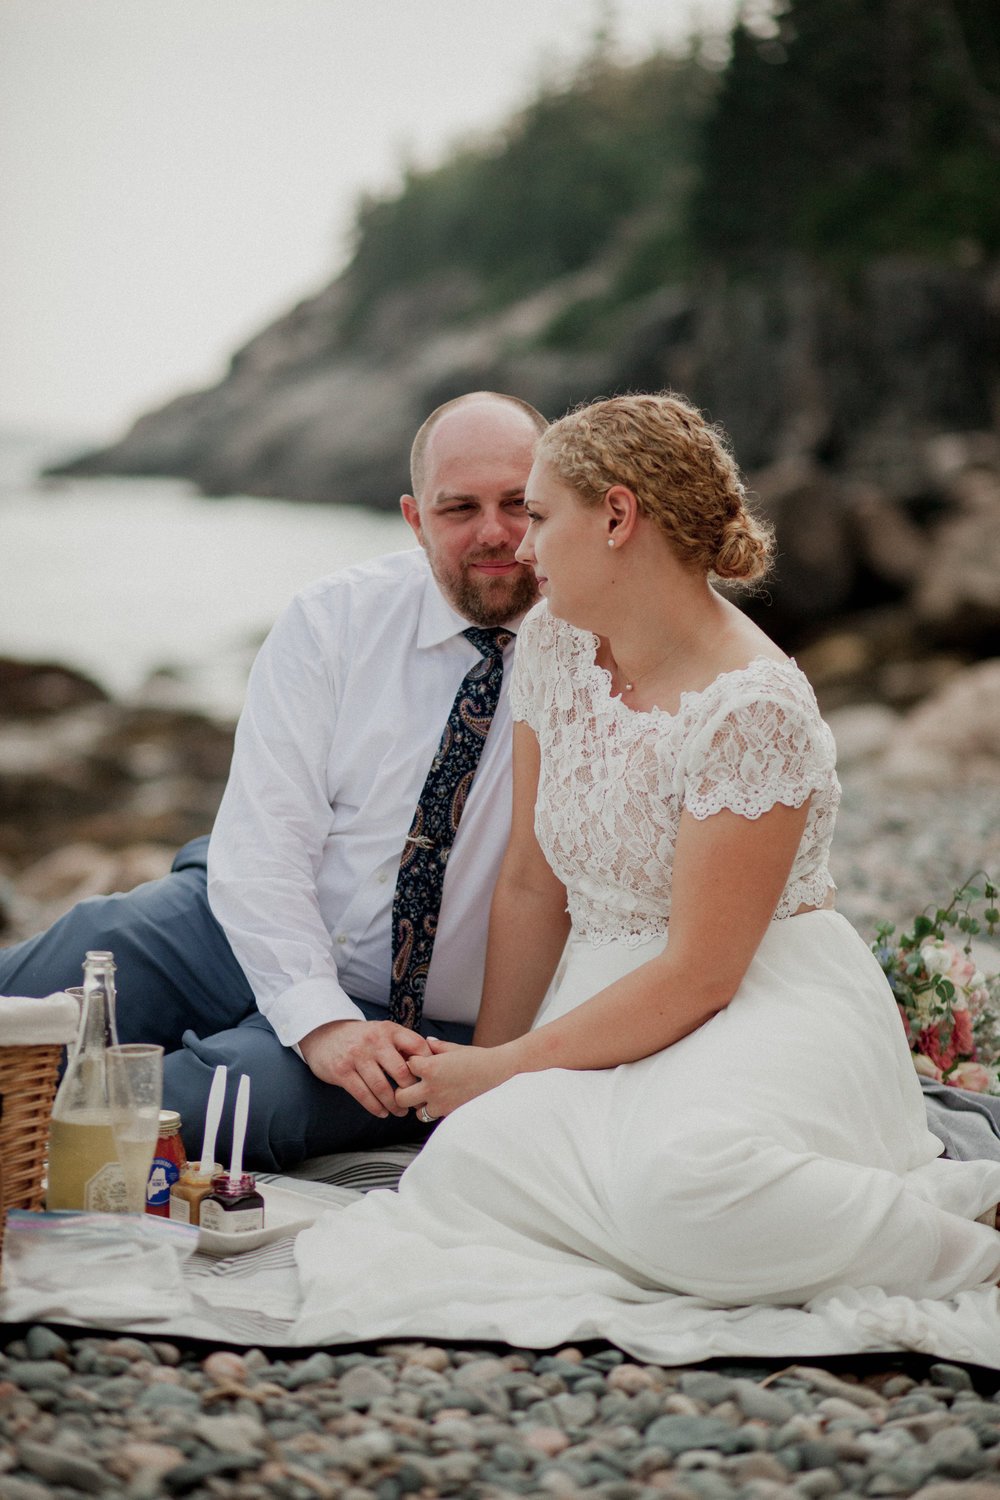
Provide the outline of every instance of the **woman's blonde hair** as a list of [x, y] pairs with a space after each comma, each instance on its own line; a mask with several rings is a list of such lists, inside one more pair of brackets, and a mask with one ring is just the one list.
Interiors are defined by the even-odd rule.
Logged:
[[707, 422], [694, 406], [673, 393], [619, 396], [580, 407], [549, 426], [539, 439], [535, 458], [548, 464], [585, 504], [598, 504], [613, 485], [622, 484], [634, 492], [640, 511], [665, 533], [680, 558], [722, 579], [752, 582], [761, 579], [768, 570], [773, 543], [773, 529], [751, 513], [739, 471], [721, 431]]

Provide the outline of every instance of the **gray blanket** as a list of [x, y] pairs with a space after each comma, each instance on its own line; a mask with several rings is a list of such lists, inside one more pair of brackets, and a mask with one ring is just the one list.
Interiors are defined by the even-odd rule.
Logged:
[[942, 1141], [947, 1157], [958, 1160], [984, 1159], [1000, 1161], [1000, 1096], [982, 1094], [938, 1083], [931, 1080], [921, 1079], [930, 1130]]

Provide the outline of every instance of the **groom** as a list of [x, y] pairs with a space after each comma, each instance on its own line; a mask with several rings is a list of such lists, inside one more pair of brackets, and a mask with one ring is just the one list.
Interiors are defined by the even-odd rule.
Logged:
[[107, 947], [117, 960], [119, 1040], [155, 1041], [165, 1046], [164, 1105], [180, 1111], [187, 1154], [198, 1157], [208, 1089], [219, 1062], [230, 1075], [217, 1154], [228, 1160], [230, 1123], [240, 1073], [251, 1075], [251, 1117], [244, 1160], [253, 1168], [275, 1170], [329, 1152], [421, 1139], [428, 1129], [395, 1103], [394, 1088], [412, 1081], [407, 1058], [429, 1051], [426, 1035], [470, 1041], [480, 993], [490, 898], [509, 829], [511, 722], [506, 693], [516, 627], [536, 597], [534, 574], [513, 558], [525, 530], [523, 491], [544, 417], [516, 398], [478, 391], [447, 403], [427, 417], [410, 453], [412, 491], [400, 505], [421, 546], [325, 577], [300, 593], [274, 626], [254, 666], [236, 736], [230, 777], [211, 838], [197, 839], [179, 852], [172, 875], [128, 893], [84, 901], [45, 933], [0, 953], [0, 993], [46, 994], [78, 982], [85, 950]]

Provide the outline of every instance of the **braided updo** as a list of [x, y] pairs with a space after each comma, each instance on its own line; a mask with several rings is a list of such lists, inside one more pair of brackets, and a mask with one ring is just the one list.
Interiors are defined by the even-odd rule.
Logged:
[[585, 504], [598, 504], [611, 486], [622, 484], [634, 492], [640, 511], [665, 533], [680, 558], [720, 578], [748, 583], [761, 579], [768, 570], [773, 542], [772, 528], [751, 513], [737, 466], [720, 431], [707, 423], [694, 406], [675, 394], [642, 394], [615, 397], [578, 408], [545, 429], [536, 448], [536, 460], [547, 463]]

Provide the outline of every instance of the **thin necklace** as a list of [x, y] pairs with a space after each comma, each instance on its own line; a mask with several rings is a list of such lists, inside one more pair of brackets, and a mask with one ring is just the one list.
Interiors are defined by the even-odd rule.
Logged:
[[[649, 669], [643, 673], [643, 677], [649, 677], [669, 660], [676, 652], [668, 651], [662, 658]], [[628, 692], [634, 690], [634, 684], [631, 682], [625, 682], [622, 691]]]

